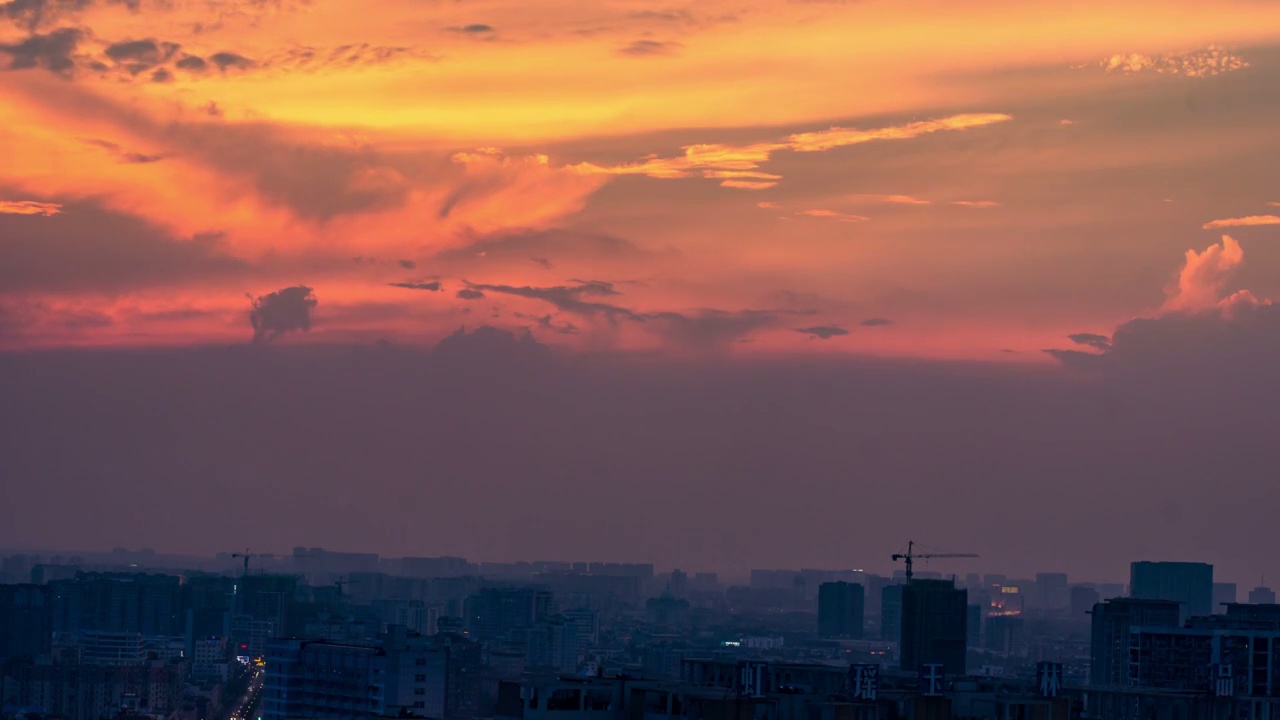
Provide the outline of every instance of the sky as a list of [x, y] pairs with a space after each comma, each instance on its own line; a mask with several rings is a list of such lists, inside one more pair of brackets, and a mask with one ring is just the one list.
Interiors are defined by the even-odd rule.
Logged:
[[1270, 301], [1280, 293], [1280, 6], [1269, 0], [1131, 0], [1103, 3], [912, 0], [597, 0], [380, 0], [375, 10], [357, 0], [0, 0], [0, 373], [10, 401], [0, 405], [4, 546], [145, 545], [187, 551], [303, 544], [414, 554], [453, 552], [485, 559], [595, 555], [713, 568], [871, 565], [912, 537], [1005, 567], [1121, 577], [1129, 559], [1207, 559], [1244, 585], [1280, 570], [1265, 548], [1279, 538], [1266, 512], [1278, 457], [1266, 437], [1280, 403], [1280, 313]]

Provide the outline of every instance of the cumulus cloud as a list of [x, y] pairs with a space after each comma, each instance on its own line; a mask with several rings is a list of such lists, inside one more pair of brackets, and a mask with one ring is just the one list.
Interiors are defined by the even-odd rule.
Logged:
[[[683, 146], [683, 156], [667, 157], [652, 156], [633, 163], [610, 166], [582, 163], [571, 167], [576, 171], [585, 174], [624, 175], [644, 175], [652, 178], [669, 179], [700, 176], [719, 177], [706, 172], [741, 172], [756, 171], [777, 151], [818, 152], [876, 141], [909, 139], [936, 132], [965, 130], [1009, 121], [1013, 116], [996, 113], [971, 113], [886, 127], [867, 129], [834, 127], [819, 131], [792, 134], [777, 140], [743, 145], [713, 144], [698, 144]], [[747, 189], [763, 189], [765, 180], [744, 180], [740, 176], [723, 179], [722, 185]]]
[[1069, 367], [1127, 373], [1148, 373], [1154, 370], [1183, 369], [1202, 376], [1225, 364], [1235, 372], [1255, 372], [1272, 373], [1275, 361], [1280, 358], [1280, 307], [1267, 300], [1259, 300], [1246, 290], [1226, 293], [1227, 281], [1243, 259], [1242, 247], [1227, 235], [1220, 242], [1202, 251], [1188, 250], [1184, 264], [1167, 293], [1166, 302], [1155, 316], [1137, 318], [1119, 325], [1111, 337], [1083, 332], [1068, 338], [1095, 351], [1049, 349], [1045, 351]]
[[848, 335], [849, 331], [843, 327], [835, 326], [812, 326], [803, 328], [795, 328], [796, 332], [809, 335], [817, 339], [826, 340], [834, 337]]
[[74, 55], [83, 36], [82, 30], [71, 28], [61, 28], [45, 34], [34, 33], [19, 42], [7, 44], [0, 44], [0, 55], [8, 57], [7, 70], [20, 70], [41, 68], [60, 75], [69, 76], [75, 68]]
[[1105, 335], [1093, 333], [1076, 333], [1068, 336], [1068, 339], [1077, 344], [1086, 346], [1105, 351], [1111, 347], [1111, 338]]
[[1148, 72], [1167, 74], [1174, 74], [1197, 78], [1209, 77], [1239, 70], [1249, 67], [1249, 63], [1242, 57], [1226, 49], [1211, 45], [1207, 48], [1200, 50], [1159, 55], [1148, 55], [1137, 53], [1127, 53], [1115, 54], [1096, 63], [1106, 72], [1129, 74]]
[[247, 69], [254, 66], [254, 62], [250, 59], [234, 53], [224, 51], [211, 55], [208, 59], [222, 71]]
[[1280, 216], [1272, 215], [1255, 215], [1241, 217], [1217, 219], [1204, 224], [1202, 229], [1218, 229], [1236, 227], [1261, 226], [1270, 225], [1280, 225]]
[[1174, 284], [1167, 289], [1167, 298], [1162, 308], [1165, 312], [1209, 310], [1218, 307], [1222, 301], [1223, 290], [1230, 277], [1243, 260], [1243, 251], [1239, 243], [1229, 236], [1223, 234], [1221, 244], [1215, 244], [1199, 253], [1193, 249], [1186, 252], [1185, 263]]
[[307, 331], [311, 328], [313, 312], [318, 303], [311, 287], [304, 286], [291, 286], [251, 299], [252, 307], [248, 317], [254, 330], [253, 341], [257, 343], [268, 342], [292, 331]]
[[62, 209], [62, 204], [25, 200], [0, 200], [0, 214], [29, 215], [36, 215], [51, 216], [60, 213]]

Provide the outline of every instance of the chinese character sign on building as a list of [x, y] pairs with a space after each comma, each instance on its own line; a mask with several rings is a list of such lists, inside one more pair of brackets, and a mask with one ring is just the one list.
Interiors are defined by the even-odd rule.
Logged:
[[872, 664], [855, 664], [850, 667], [849, 691], [850, 701], [874, 701], [878, 699], [879, 679], [879, 666]]

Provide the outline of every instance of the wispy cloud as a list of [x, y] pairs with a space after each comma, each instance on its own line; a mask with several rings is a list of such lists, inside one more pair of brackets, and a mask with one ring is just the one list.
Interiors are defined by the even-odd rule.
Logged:
[[623, 55], [637, 57], [675, 55], [683, 46], [677, 42], [646, 40], [637, 40], [620, 48], [618, 52]]
[[[777, 151], [818, 152], [880, 140], [905, 140], [937, 132], [969, 129], [1009, 121], [1013, 116], [997, 113], [974, 113], [871, 129], [835, 127], [819, 131], [792, 134], [778, 140], [742, 145], [716, 144], [695, 144], [682, 147], [684, 155], [672, 157], [650, 156], [638, 162], [609, 166], [582, 163], [571, 167], [582, 174], [641, 175], [661, 179], [685, 178], [699, 176], [724, 179], [722, 186], [753, 190], [771, 186], [760, 181], [744, 182], [742, 173], [754, 172]], [[758, 179], [762, 175], [775, 182], [781, 177], [774, 174], [763, 173], [750, 176]], [[716, 173], [739, 173], [726, 179], [726, 175]]]
[[983, 200], [974, 201], [964, 200], [960, 200], [951, 202], [950, 204], [958, 206], [983, 209], [990, 208], [999, 207], [1000, 203], [995, 201]]
[[830, 218], [845, 222], [861, 222], [871, 219], [865, 216], [840, 212], [827, 209], [812, 209], [798, 212], [799, 215], [824, 218]]
[[61, 204], [24, 200], [15, 201], [9, 200], [0, 200], [0, 214], [35, 215], [51, 216], [60, 213], [62, 208]]
[[848, 335], [849, 331], [843, 327], [835, 326], [811, 326], [813, 327], [795, 328], [796, 332], [809, 335], [814, 339], [826, 340], [835, 337]]
[[720, 186], [730, 188], [749, 190], [763, 190], [771, 188], [777, 185], [777, 181], [740, 180], [729, 179], [721, 181]]
[[1202, 229], [1215, 229], [1237, 227], [1259, 226], [1272, 225], [1280, 225], [1280, 216], [1272, 215], [1255, 215], [1241, 217], [1217, 219], [1204, 224]]
[[867, 203], [895, 204], [908, 205], [930, 205], [932, 201], [905, 194], [855, 194], [850, 197], [854, 202]]

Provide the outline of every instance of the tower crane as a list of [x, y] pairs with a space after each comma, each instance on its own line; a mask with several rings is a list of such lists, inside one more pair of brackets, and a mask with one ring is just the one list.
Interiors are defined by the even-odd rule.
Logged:
[[913, 576], [913, 562], [917, 559], [944, 558], [975, 558], [980, 557], [976, 554], [968, 553], [918, 553], [914, 552], [914, 541], [909, 541], [906, 553], [895, 553], [890, 557], [895, 562], [901, 560], [905, 562], [905, 575], [906, 581], [909, 585]]
[[342, 598], [343, 592], [343, 588], [347, 585], [359, 582], [359, 580], [353, 580], [346, 578], [340, 578], [334, 581], [333, 585], [337, 588], [338, 596]]
[[243, 573], [246, 577], [249, 573], [249, 565], [250, 559], [257, 556], [257, 554], [250, 553], [247, 547], [243, 553], [234, 553], [230, 556], [233, 558], [243, 558]]

